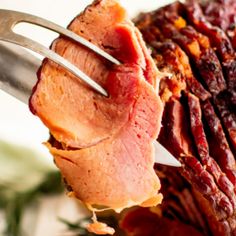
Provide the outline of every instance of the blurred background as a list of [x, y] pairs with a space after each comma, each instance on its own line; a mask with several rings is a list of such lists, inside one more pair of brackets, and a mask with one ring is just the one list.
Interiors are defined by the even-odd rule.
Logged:
[[[4, 234], [9, 236], [28, 235], [33, 236], [76, 235], [74, 234], [67, 234], [66, 225], [59, 222], [58, 217], [63, 217], [63, 219], [74, 221], [87, 215], [82, 207], [78, 208], [76, 203], [65, 195], [61, 182], [61, 178], [53, 164], [52, 158], [46, 149], [41, 143], [49, 138], [48, 131], [42, 124], [39, 119], [33, 116], [26, 105], [0, 90], [0, 210], [0, 235]], [[40, 16], [66, 27], [68, 23], [92, 1], [88, 0], [42, 0], [38, 1], [34, 0], [0, 0], [0, 8], [9, 9], [26, 12]], [[151, 10], [170, 2], [165, 0], [121, 0], [122, 5], [127, 9], [131, 18], [135, 16], [138, 12]], [[47, 46], [51, 44], [52, 41], [57, 35], [48, 31], [27, 25], [22, 24], [17, 27], [17, 32], [21, 33]], [[51, 192], [55, 195], [48, 196]], [[37, 204], [33, 202], [37, 199]]]

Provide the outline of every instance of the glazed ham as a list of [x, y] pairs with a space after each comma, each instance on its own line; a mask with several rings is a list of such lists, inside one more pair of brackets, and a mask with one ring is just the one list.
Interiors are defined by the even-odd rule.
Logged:
[[[235, 22], [235, 0], [214, 0], [208, 1], [188, 0], [184, 3], [176, 2], [151, 12], [142, 14], [135, 20], [146, 42], [152, 47], [152, 54], [160, 71], [167, 71], [172, 73], [172, 81], [168, 78], [161, 81], [159, 94], [165, 103], [161, 132], [159, 136], [159, 142], [166, 148], [182, 163], [182, 167], [174, 170], [172, 167], [154, 166], [161, 180], [162, 192], [165, 197], [161, 205], [150, 209], [139, 209], [132, 212], [128, 212], [122, 221], [121, 226], [128, 236], [140, 235], [144, 236], [165, 235], [194, 235], [194, 231], [188, 232], [190, 225], [201, 235], [228, 236], [236, 235], [236, 191], [235, 184], [236, 164], [235, 139], [236, 122], [235, 95], [236, 88], [235, 51], [231, 36], [227, 30], [234, 30], [234, 24], [229, 26], [229, 22]], [[168, 225], [161, 232], [161, 224], [168, 219]], [[148, 225], [146, 219], [150, 219]], [[185, 61], [180, 59], [186, 57]]]
[[104, 97], [90, 89], [77, 78], [54, 63], [45, 59], [39, 73], [39, 80], [34, 90], [30, 103], [32, 112], [39, 117], [49, 129], [53, 138], [46, 144], [53, 156], [55, 161], [67, 183], [72, 189], [74, 195], [92, 209], [101, 206], [119, 211], [123, 209], [134, 205], [153, 206], [161, 202], [162, 195], [158, 193], [160, 186], [160, 182], [154, 171], [154, 151], [153, 142], [157, 137], [160, 130], [163, 106], [158, 93], [158, 87], [159, 83], [158, 72], [139, 32], [128, 19], [125, 10], [114, 0], [100, 0], [95, 2], [70, 23], [69, 29], [80, 35], [106, 51], [123, 63], [119, 66], [114, 66], [88, 49], [65, 38], [61, 37], [52, 43], [52, 49], [78, 67], [106, 89], [109, 94], [109, 98]]

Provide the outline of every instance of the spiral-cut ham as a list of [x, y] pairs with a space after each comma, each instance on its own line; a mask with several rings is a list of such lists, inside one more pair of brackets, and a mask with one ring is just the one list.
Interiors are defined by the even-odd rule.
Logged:
[[[175, 171], [184, 178], [189, 184], [185, 183], [184, 186], [193, 198], [189, 201], [185, 196], [180, 186], [173, 184], [177, 179], [171, 167], [162, 168], [156, 167], [161, 180], [163, 191], [165, 197], [161, 206], [150, 211], [159, 213], [154, 218], [158, 221], [165, 220], [165, 216], [176, 223], [180, 221], [197, 229], [204, 235], [230, 236], [236, 234], [236, 199], [235, 176], [236, 170], [235, 159], [236, 115], [235, 111], [236, 97], [235, 69], [236, 62], [233, 41], [235, 25], [228, 22], [235, 22], [235, 1], [227, 0], [218, 0], [206, 1], [188, 0], [184, 3], [176, 2], [148, 13], [144, 13], [136, 19], [137, 26], [143, 34], [144, 38], [153, 49], [152, 53], [161, 71], [171, 71], [173, 80], [161, 82], [160, 96], [165, 102], [164, 115], [162, 121], [163, 125], [159, 137], [160, 143], [164, 146], [177, 158], [182, 162], [182, 167]], [[189, 202], [198, 209], [200, 215], [196, 221], [191, 211]], [[124, 228], [128, 235], [133, 235], [134, 231], [130, 231], [126, 224]], [[146, 232], [141, 226], [136, 226], [135, 230], [142, 232]], [[193, 80], [189, 80], [186, 71], [191, 72]], [[185, 55], [188, 60], [180, 60], [180, 54]], [[168, 89], [168, 99], [161, 93]], [[159, 234], [157, 228], [149, 235]], [[181, 86], [181, 82], [186, 83], [185, 87]], [[167, 233], [172, 233], [171, 229], [167, 229]], [[219, 13], [221, 17], [214, 16]], [[181, 66], [185, 68], [182, 73]], [[164, 174], [166, 178], [162, 179]]]

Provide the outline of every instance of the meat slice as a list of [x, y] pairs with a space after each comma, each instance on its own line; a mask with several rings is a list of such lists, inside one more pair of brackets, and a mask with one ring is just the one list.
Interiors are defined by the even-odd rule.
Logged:
[[222, 30], [227, 31], [227, 30], [230, 26], [230, 25], [235, 23], [236, 2], [233, 0], [223, 0], [225, 1], [219, 0], [214, 0], [212, 1], [207, 1], [203, 2], [200, 1], [202, 7], [207, 20], [213, 24], [221, 28]]
[[221, 170], [217, 163], [216, 162], [209, 154], [209, 149], [207, 141], [202, 122], [202, 117], [200, 104], [199, 99], [195, 96], [191, 94], [188, 94], [188, 101], [190, 112], [190, 120], [192, 133], [198, 150], [198, 153], [202, 163], [207, 171], [215, 178], [215, 181], [222, 192], [224, 192], [229, 199], [233, 207], [233, 211], [235, 211], [236, 205], [236, 197], [234, 191], [235, 191], [234, 186]]
[[168, 41], [161, 43], [155, 42], [150, 44], [153, 48], [153, 52], [152, 54], [160, 71], [161, 71], [167, 75], [161, 80], [159, 93], [161, 97], [162, 101], [167, 101], [171, 97], [178, 97], [178, 99], [181, 95], [181, 91], [186, 89], [186, 79], [184, 75], [184, 69], [182, 65], [183, 64], [180, 64], [173, 47], [175, 46], [173, 42]]
[[[175, 99], [171, 99], [166, 105], [163, 120], [163, 126], [159, 137], [159, 141], [176, 157], [182, 162], [182, 167], [179, 171], [193, 187], [207, 199], [208, 199], [209, 208], [213, 211], [215, 215], [218, 220], [222, 220], [232, 215], [234, 211], [232, 204], [234, 201], [234, 196], [229, 200], [225, 193], [221, 191], [217, 185], [220, 184], [222, 189], [229, 194], [230, 188], [230, 186], [232, 191], [232, 185], [233, 184], [229, 183], [229, 188], [224, 184], [225, 180], [223, 175], [222, 177], [220, 171], [216, 166], [211, 159], [211, 163], [206, 163], [205, 160], [203, 164], [198, 160], [197, 160], [193, 142], [191, 138], [189, 127], [191, 123], [188, 117], [188, 115], [183, 106], [180, 102]], [[217, 168], [216, 174], [213, 178], [212, 172], [216, 171], [211, 168]], [[199, 142], [196, 146], [201, 147]], [[191, 118], [194, 123], [195, 119]], [[221, 182], [221, 178], [223, 179]]]
[[121, 67], [126, 70], [127, 65], [139, 65], [143, 70], [138, 74], [127, 80], [129, 73], [121, 73], [116, 81], [111, 81], [115, 77], [109, 76], [116, 68], [84, 47], [64, 38], [60, 38], [53, 43], [52, 49], [74, 64], [105, 88], [111, 97], [106, 98], [96, 93], [86, 86], [76, 78], [57, 65], [50, 61], [45, 60], [39, 74], [39, 81], [31, 99], [31, 106], [32, 110], [44, 123], [50, 130], [53, 136], [59, 141], [70, 147], [77, 148], [82, 148], [91, 146], [100, 142], [110, 137], [126, 124], [129, 118], [129, 113], [136, 100], [137, 86], [135, 85], [142, 74], [147, 74], [147, 79], [152, 83], [156, 83], [157, 70], [147, 52], [144, 54], [144, 46], [140, 43], [141, 39], [137, 38], [137, 31], [130, 21], [128, 21], [125, 11], [116, 1], [97, 1], [96, 5], [89, 7], [70, 24], [69, 29], [82, 36], [103, 49], [124, 63]]
[[188, 19], [194, 26], [200, 32], [208, 36], [213, 46], [216, 47], [218, 54], [221, 60], [222, 65], [226, 75], [228, 86], [229, 88], [233, 90], [235, 89], [236, 73], [236, 66], [235, 53], [232, 45], [229, 39], [224, 31], [218, 27], [214, 26], [209, 22], [207, 20], [203, 13], [203, 12], [198, 2], [193, 0], [189, 0], [184, 6], [186, 10], [188, 18]]
[[210, 148], [211, 155], [215, 158], [221, 168], [226, 174], [233, 184], [235, 187], [236, 181], [236, 164], [233, 153], [232, 152], [230, 148], [222, 127], [220, 120], [217, 116], [211, 103], [208, 99], [205, 101], [201, 103], [202, 110], [204, 114], [205, 119], [210, 131], [207, 137]]
[[231, 102], [229, 100], [229, 93], [227, 92], [223, 93], [222, 93], [215, 98], [214, 101], [219, 112], [224, 125], [228, 133], [230, 141], [233, 147], [234, 151], [235, 154], [236, 152], [236, 114], [234, 113], [234, 109], [230, 106]]
[[[160, 184], [153, 168], [154, 163], [154, 159], [152, 142], [157, 135], [157, 126], [160, 121], [158, 108], [159, 104], [154, 91], [152, 87], [143, 80], [140, 84], [139, 92], [133, 111], [130, 115], [130, 120], [116, 135], [98, 144], [91, 147], [78, 150], [60, 150], [48, 144], [47, 145], [54, 156], [56, 164], [60, 169], [67, 182], [71, 186], [76, 197], [80, 199], [88, 205], [100, 205], [120, 211], [123, 208], [135, 205], [141, 205], [150, 206], [158, 204], [161, 200], [161, 195], [156, 194], [160, 188]], [[153, 109], [157, 111], [153, 113]]]
[[[136, 20], [137, 26], [142, 33], [145, 40], [152, 48], [152, 55], [154, 58], [158, 67], [161, 71], [171, 73], [173, 77], [169, 77], [161, 80], [161, 86], [160, 93], [162, 100], [167, 100], [172, 94], [178, 97], [180, 92], [186, 87], [185, 83], [187, 84], [187, 88], [193, 93], [197, 96], [201, 98], [201, 100], [205, 100], [211, 96], [209, 92], [205, 90], [201, 83], [196, 79], [192, 71], [189, 60], [187, 56], [183, 50], [174, 42], [170, 39], [166, 40], [159, 28], [155, 25], [152, 24], [153, 18], [152, 14], [141, 14]], [[162, 93], [168, 95], [163, 97]], [[168, 90], [166, 92], [162, 90]], [[164, 87], [164, 89], [161, 88]]]
[[[154, 165], [161, 182], [161, 189], [164, 196], [165, 196], [161, 205], [162, 206], [157, 206], [158, 210], [157, 208], [156, 212], [162, 211], [162, 215], [176, 220], [180, 220], [182, 223], [190, 224], [200, 231], [207, 233], [209, 233], [209, 230], [207, 226], [206, 222], [198, 208], [199, 207], [193, 194], [192, 188], [190, 184], [184, 179], [174, 167], [170, 167], [158, 165]], [[175, 202], [178, 208], [173, 206], [172, 202]]]
[[193, 28], [189, 26], [180, 29], [180, 33], [172, 38], [186, 51], [192, 61], [195, 65], [196, 69], [199, 73], [204, 82], [207, 86], [210, 92], [214, 94], [218, 94], [218, 93], [226, 88], [226, 84], [222, 73], [222, 69], [219, 61], [212, 47], [211, 48], [207, 38], [203, 36], [199, 33]]
[[[102, 96], [93, 91], [72, 75], [56, 64], [45, 59], [39, 73], [39, 81], [30, 100], [32, 110], [44, 123], [50, 130], [52, 137], [46, 144], [54, 158], [55, 162], [72, 191], [74, 196], [83, 201], [90, 209], [94, 210], [111, 208], [118, 212], [127, 207], [138, 205], [146, 207], [159, 204], [162, 199], [162, 195], [158, 193], [160, 186], [159, 180], [154, 170], [154, 148], [153, 143], [157, 137], [160, 130], [163, 106], [158, 93], [159, 84], [158, 71], [144, 42], [139, 32], [128, 19], [125, 10], [114, 0], [97, 0], [81, 14], [73, 20], [68, 28], [106, 51], [123, 63], [118, 66], [112, 65], [88, 49], [65, 38], [61, 37], [52, 44], [52, 49], [74, 64], [105, 88], [109, 94], [108, 98]], [[113, 233], [112, 229], [94, 220], [88, 229], [96, 233]]]
[[153, 59], [152, 58], [150, 49], [147, 49], [146, 45], [143, 39], [141, 34], [138, 29], [135, 29], [135, 31], [138, 41], [139, 42], [143, 52], [145, 59], [146, 67], [144, 71], [144, 75], [146, 79], [149, 83], [153, 85], [153, 86], [157, 91], [158, 93], [159, 89], [159, 83], [160, 81], [156, 79], [157, 77], [162, 78], [163, 78], [164, 74], [157, 70], [157, 68]]
[[209, 89], [213, 94], [216, 94], [225, 89], [226, 89], [226, 84], [222, 71], [221, 65], [214, 50], [211, 46], [208, 37], [205, 36], [196, 31], [193, 27], [189, 26], [185, 26], [187, 27], [181, 29], [181, 33], [186, 36], [193, 39], [197, 40], [201, 49], [201, 54], [199, 58], [196, 58], [196, 65], [200, 72], [199, 72], [202, 78], [203, 78]]
[[213, 1], [202, 1], [200, 2], [205, 16], [208, 21], [213, 25], [217, 26], [227, 33], [228, 37], [231, 39], [232, 45], [236, 50], [236, 40], [235, 42], [236, 36], [236, 19], [235, 15], [236, 9], [236, 3], [234, 0], [230, 0], [224, 1], [215, 0]]
[[[171, 39], [181, 46], [181, 47], [186, 53], [190, 58], [195, 67], [205, 84], [208, 88], [213, 94], [217, 94], [226, 88], [226, 84], [223, 75], [221, 65], [216, 55], [214, 50], [211, 46], [208, 38], [198, 32], [192, 27], [186, 25], [186, 21], [175, 12], [166, 11], [166, 7], [161, 8], [152, 14], [150, 20], [151, 24], [161, 29], [158, 32], [162, 34], [162, 36], [158, 35], [158, 39], [166, 38], [167, 39]], [[150, 37], [150, 31], [147, 37], [152, 38], [158, 34], [155, 30], [152, 37]]]
[[163, 101], [162, 91], [165, 95], [165, 92], [168, 88], [168, 94], [176, 97], [180, 97], [181, 91], [188, 89], [191, 91], [203, 100], [205, 100], [211, 96], [209, 92], [204, 89], [204, 88], [195, 77], [193, 74], [188, 57], [185, 53], [177, 44], [170, 40], [162, 42], [150, 42], [150, 45], [154, 48], [153, 52], [153, 56], [155, 59], [158, 67], [161, 71], [165, 71], [171, 74], [172, 76], [166, 79], [162, 79], [159, 93]]

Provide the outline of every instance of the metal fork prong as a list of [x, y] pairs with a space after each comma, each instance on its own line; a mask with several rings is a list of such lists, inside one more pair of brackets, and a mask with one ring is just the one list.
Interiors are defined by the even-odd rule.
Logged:
[[0, 9], [0, 17], [2, 13], [3, 14], [5, 15], [2, 17], [8, 17], [10, 16], [12, 21], [14, 21], [14, 25], [21, 22], [25, 22], [37, 25], [65, 36], [81, 44], [90, 49], [97, 54], [105, 58], [109, 61], [117, 65], [121, 64], [119, 61], [103, 50], [90, 42], [82, 37], [67, 29], [63, 28], [63, 27], [45, 19], [30, 14], [18, 12], [17, 11], [5, 10]]
[[98, 92], [105, 96], [108, 96], [108, 94], [104, 88], [103, 88], [97, 83], [79, 69], [68, 61], [53, 51], [47, 48], [39, 43], [24, 36], [20, 35], [17, 34], [11, 31], [10, 31], [1, 36], [0, 34], [0, 40], [16, 44], [23, 47], [31, 50], [45, 57], [46, 57], [60, 65], [72, 73], [77, 77], [78, 77], [88, 85]]

